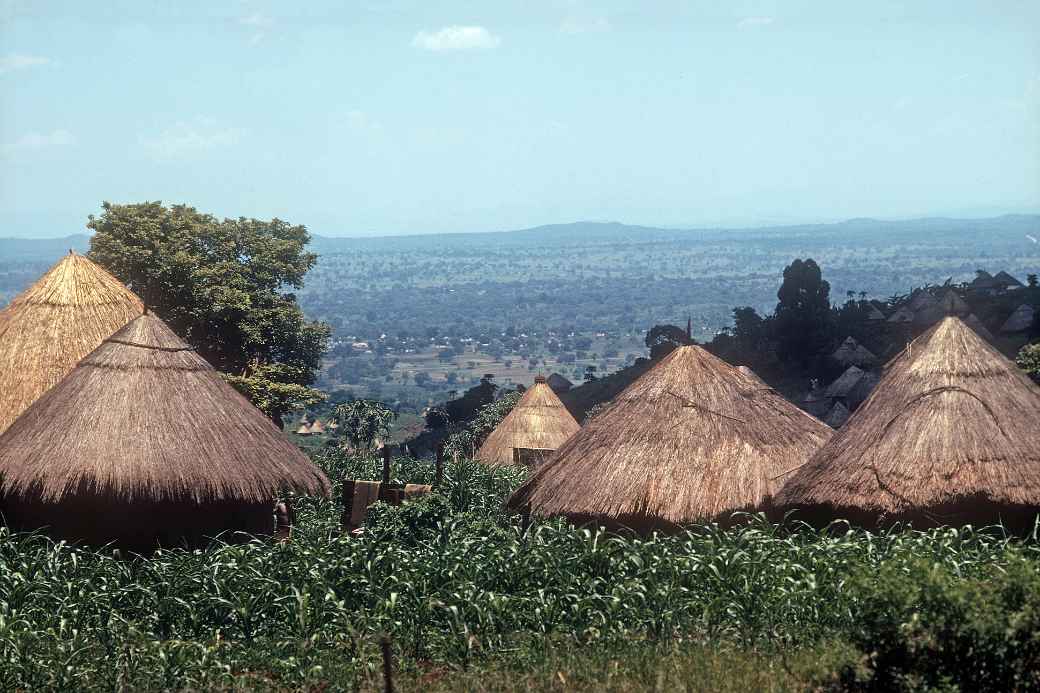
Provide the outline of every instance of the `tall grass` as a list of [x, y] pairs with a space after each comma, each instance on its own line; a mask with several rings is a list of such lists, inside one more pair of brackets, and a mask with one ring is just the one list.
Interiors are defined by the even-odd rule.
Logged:
[[[589, 689], [608, 687], [605, 677], [614, 666], [620, 691], [655, 678], [653, 661], [681, 678], [683, 670], [725, 673], [725, 661], [755, 677], [775, 669], [778, 691], [812, 684], [883, 689], [964, 684], [966, 690], [1040, 687], [1040, 556], [1036, 542], [968, 528], [875, 534], [837, 527], [824, 534], [793, 526], [779, 528], [759, 518], [735, 530], [698, 526], [679, 536], [624, 537], [550, 521], [528, 525], [500, 511], [502, 499], [520, 480], [520, 473], [463, 462], [448, 466], [441, 493], [403, 508], [376, 507], [361, 537], [341, 536], [337, 502], [301, 499], [298, 525], [291, 543], [217, 544], [204, 551], [165, 550], [145, 559], [54, 543], [39, 535], [12, 536], [0, 529], [0, 689], [298, 688], [321, 685], [348, 690], [372, 685], [378, 670], [377, 634], [391, 633], [403, 681], [422, 687], [450, 687], [453, 683], [508, 687], [524, 681], [524, 671], [552, 688], [573, 670]], [[379, 478], [379, 462], [320, 452], [316, 457], [333, 478]], [[395, 469], [400, 481], [428, 483], [434, 473], [428, 464], [402, 460]]]

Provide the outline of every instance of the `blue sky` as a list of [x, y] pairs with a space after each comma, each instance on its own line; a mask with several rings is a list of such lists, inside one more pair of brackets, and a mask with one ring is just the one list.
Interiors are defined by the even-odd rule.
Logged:
[[54, 2], [0, 0], [0, 236], [60, 236], [82, 231], [87, 215], [98, 211], [102, 200], [186, 202], [217, 215], [278, 216], [329, 236], [492, 230], [589, 219], [668, 226], [735, 225], [830, 220], [862, 216], [982, 215], [1040, 210], [1040, 1], [727, 2], [534, 0], [277, 2], [258, 0]]

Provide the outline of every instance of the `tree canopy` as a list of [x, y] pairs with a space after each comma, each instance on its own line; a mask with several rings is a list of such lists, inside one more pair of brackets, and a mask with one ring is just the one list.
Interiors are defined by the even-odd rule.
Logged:
[[285, 412], [318, 396], [312, 389], [329, 337], [328, 325], [306, 320], [291, 289], [302, 288], [304, 276], [314, 265], [318, 256], [305, 250], [310, 238], [304, 226], [275, 219], [270, 221], [242, 218], [221, 220], [185, 205], [168, 207], [159, 202], [120, 205], [106, 202], [100, 217], [90, 216], [87, 226], [94, 231], [89, 256], [129, 286], [184, 339], [221, 372], [279, 425]]

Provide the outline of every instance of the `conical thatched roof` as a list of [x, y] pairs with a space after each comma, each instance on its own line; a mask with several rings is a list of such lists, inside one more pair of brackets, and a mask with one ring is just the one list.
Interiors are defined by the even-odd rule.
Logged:
[[1022, 304], [1010, 315], [1001, 328], [1001, 332], [1008, 333], [1014, 333], [1026, 331], [1032, 326], [1035, 318], [1035, 309], [1029, 304]]
[[1002, 288], [1023, 288], [1024, 286], [1019, 280], [1005, 271], [1001, 271], [993, 277], [993, 284]]
[[983, 338], [989, 342], [993, 342], [995, 338], [990, 331], [974, 313], [973, 313], [962, 319], [966, 325], [971, 328]]
[[833, 406], [823, 420], [829, 426], [836, 429], [841, 427], [847, 422], [851, 415], [849, 410], [842, 402], [838, 401]]
[[16, 498], [32, 496], [46, 503], [59, 503], [71, 497], [109, 498], [115, 503], [180, 501], [188, 504], [221, 501], [266, 503], [285, 490], [328, 495], [330, 482], [261, 412], [221, 379], [220, 375], [153, 314], [145, 314], [132, 321], [80, 362], [66, 378], [36, 401], [0, 438], [0, 494]]
[[513, 465], [513, 448], [556, 450], [581, 428], [542, 376], [538, 376], [533, 386], [527, 390], [513, 409], [499, 424], [486, 439], [476, 454], [477, 460], [496, 465]]
[[304, 419], [296, 431], [296, 434], [301, 435], [311, 435], [312, 432], [310, 424]]
[[568, 379], [559, 373], [554, 372], [548, 377], [547, 382], [551, 389], [558, 394], [567, 392], [571, 390], [574, 384]]
[[869, 307], [867, 314], [867, 320], [872, 321], [883, 321], [886, 319], [884, 313], [880, 310], [876, 304], [870, 302]]
[[326, 433], [325, 428], [320, 419], [316, 418], [312, 425], [310, 427], [310, 433], [316, 435], [322, 434]]
[[936, 305], [937, 301], [929, 290], [921, 289], [914, 292], [911, 298], [909, 305], [910, 309], [916, 312]]
[[755, 384], [762, 388], [769, 388], [770, 386], [764, 381], [749, 367], [745, 365], [740, 365], [736, 367], [736, 369], [751, 380]]
[[944, 315], [953, 315], [962, 316], [972, 312], [970, 307], [953, 289], [948, 289], [940, 301], [940, 306]]
[[903, 306], [888, 317], [887, 322], [894, 323], [910, 323], [914, 321], [915, 317], [914, 311], [907, 306]]
[[877, 364], [877, 357], [865, 347], [860, 344], [853, 337], [849, 336], [830, 357], [842, 365], [850, 366], [869, 367]]
[[83, 256], [70, 253], [0, 312], [0, 433], [7, 429], [16, 418], [39, 397], [69, 373], [77, 362], [100, 345], [102, 341], [143, 312], [143, 306], [139, 298], [106, 271]]
[[732, 511], [755, 508], [769, 499], [786, 471], [803, 463], [833, 433], [826, 425], [795, 407], [773, 391], [756, 386], [748, 377], [696, 345], [677, 348], [623, 391], [556, 452], [556, 457], [536, 471], [513, 495], [508, 505], [542, 516], [565, 515], [575, 521], [591, 521], [643, 529], [722, 518]]
[[856, 366], [851, 366], [829, 386], [826, 391], [826, 396], [830, 398], [842, 398], [849, 395], [867, 372]]
[[909, 345], [901, 355], [892, 360], [875, 392], [833, 439], [787, 482], [777, 499], [778, 506], [826, 509], [833, 516], [887, 516], [893, 519], [926, 518], [928, 522], [940, 523], [950, 511], [978, 521], [995, 521], [994, 506], [1040, 509], [1040, 390], [1022, 371], [955, 317], [945, 319]]

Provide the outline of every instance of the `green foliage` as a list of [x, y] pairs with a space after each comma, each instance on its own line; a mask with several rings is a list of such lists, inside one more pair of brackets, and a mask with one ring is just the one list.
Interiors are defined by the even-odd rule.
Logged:
[[251, 401], [257, 407], [281, 426], [281, 420], [285, 413], [294, 409], [309, 407], [324, 400], [326, 395], [319, 390], [299, 384], [299, 380], [305, 380], [308, 376], [299, 369], [283, 364], [251, 364], [242, 375], [222, 374], [225, 380]]
[[1040, 381], [1040, 343], [1024, 346], [1019, 353], [1016, 360], [1019, 367], [1036, 380]]
[[277, 422], [296, 403], [314, 396], [301, 390], [313, 384], [328, 340], [330, 328], [322, 323], [306, 321], [294, 295], [284, 289], [303, 287], [303, 277], [315, 263], [316, 255], [305, 250], [310, 238], [305, 228], [276, 219], [268, 222], [245, 218], [221, 220], [186, 206], [164, 207], [160, 202], [120, 205], [105, 202], [101, 217], [90, 216], [88, 227], [94, 230], [89, 256], [127, 284], [182, 337], [219, 370], [239, 378], [233, 382]]
[[355, 450], [370, 450], [377, 438], [386, 438], [396, 417], [396, 412], [380, 402], [371, 400], [355, 400], [335, 406], [334, 417], [339, 426], [340, 435], [347, 439]]
[[675, 325], [655, 325], [646, 333], [645, 343], [649, 350], [651, 359], [660, 359], [673, 351], [680, 346], [694, 343], [685, 330]]
[[523, 393], [518, 391], [508, 393], [500, 398], [481, 407], [477, 414], [465, 427], [449, 436], [445, 445], [446, 454], [459, 457], [472, 457], [482, 444], [486, 438], [513, 409], [522, 397]]
[[832, 338], [829, 328], [831, 320], [829, 294], [830, 284], [822, 278], [822, 272], [818, 264], [812, 259], [797, 259], [783, 271], [783, 282], [778, 292], [778, 302], [774, 315], [778, 355], [782, 361], [799, 363], [804, 367], [808, 366], [810, 359], [820, 353]]
[[[404, 688], [427, 689], [431, 667], [439, 671], [443, 691], [456, 676], [462, 687], [485, 672], [504, 690], [531, 677], [533, 691], [547, 688], [539, 677], [565, 675], [565, 687], [591, 690], [648, 681], [654, 686], [695, 674], [718, 690], [761, 689], [761, 681], [777, 681], [774, 690], [1017, 689], [1036, 688], [1040, 598], [1040, 553], [1034, 540], [1018, 541], [971, 529], [873, 534], [839, 528], [821, 534], [795, 526], [783, 530], [760, 519], [731, 530], [699, 526], [676, 536], [626, 537], [551, 521], [526, 525], [501, 510], [503, 499], [523, 479], [523, 472], [462, 461], [447, 467], [443, 484], [435, 496], [401, 507], [376, 506], [360, 536], [343, 536], [337, 530], [341, 505], [324, 500], [300, 498], [294, 539], [285, 545], [264, 541], [197, 551], [165, 550], [146, 560], [0, 533], [0, 689], [354, 689], [376, 685], [379, 632], [391, 633]], [[379, 477], [380, 461], [327, 449], [314, 457], [333, 479]], [[428, 461], [396, 460], [394, 482], [430, 483], [434, 472]]]

